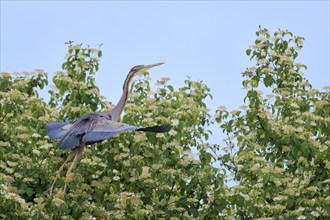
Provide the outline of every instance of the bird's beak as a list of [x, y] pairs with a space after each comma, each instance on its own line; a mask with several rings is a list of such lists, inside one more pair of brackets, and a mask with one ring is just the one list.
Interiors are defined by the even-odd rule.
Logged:
[[147, 65], [145, 66], [145, 70], [147, 70], [156, 66], [158, 66], [163, 64], [166, 62], [163, 62], [154, 64]]

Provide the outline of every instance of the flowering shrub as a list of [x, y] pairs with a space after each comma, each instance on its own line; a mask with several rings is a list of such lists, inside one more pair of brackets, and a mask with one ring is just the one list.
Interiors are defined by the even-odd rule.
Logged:
[[[172, 124], [174, 128], [168, 133], [162, 134], [131, 132], [123, 133], [87, 148], [73, 171], [66, 194], [63, 190], [64, 177], [59, 178], [52, 197], [43, 193], [50, 187], [56, 172], [70, 152], [57, 149], [58, 141], [50, 140], [46, 134], [45, 126], [48, 122], [68, 119], [72, 120], [86, 113], [97, 111], [109, 111], [113, 106], [100, 95], [94, 79], [102, 53], [99, 49], [85, 47], [68, 42], [68, 53], [62, 71], [55, 73], [48, 104], [38, 94], [49, 83], [47, 73], [41, 70], [28, 73], [0, 73], [0, 218], [5, 219], [206, 219], [283, 218], [306, 219], [329, 216], [329, 156], [329, 91], [322, 92], [312, 88], [301, 72], [305, 65], [295, 62], [303, 43], [303, 37], [293, 37], [289, 31], [277, 31], [272, 38], [265, 28], [257, 31], [258, 39], [246, 53], [257, 61], [256, 65], [243, 72], [243, 85], [248, 91], [242, 109], [229, 112], [223, 107], [219, 108], [214, 117], [207, 108], [204, 99], [211, 96], [209, 88], [201, 82], [187, 80], [182, 88], [174, 89], [169, 78], [160, 78], [152, 91], [148, 72], [132, 83], [129, 98], [121, 121], [138, 126], [150, 126], [160, 124]], [[218, 123], [228, 137], [225, 146], [208, 144], [208, 138], [213, 133], [207, 129], [212, 123]], [[258, 87], [272, 91], [267, 97], [258, 91]], [[229, 176], [238, 182], [235, 186], [228, 186]]]
[[[244, 100], [246, 104], [240, 111], [229, 112], [224, 109], [218, 109], [216, 118], [224, 132], [229, 135], [226, 141], [225, 153], [219, 156], [220, 163], [233, 173], [234, 179], [239, 182], [231, 191], [230, 203], [235, 209], [235, 215], [246, 218], [265, 218], [280, 217], [284, 219], [311, 219], [330, 215], [329, 207], [330, 197], [329, 185], [330, 181], [330, 148], [330, 117], [329, 86], [323, 92], [313, 88], [303, 76], [302, 70], [308, 68], [304, 65], [295, 61], [303, 44], [303, 37], [295, 37], [288, 31], [278, 30], [272, 37], [266, 29], [260, 29], [257, 33], [258, 38], [246, 53], [257, 62], [255, 66], [247, 69], [241, 74], [246, 78], [243, 82], [243, 86], [248, 91]], [[258, 88], [271, 92], [265, 96]]]

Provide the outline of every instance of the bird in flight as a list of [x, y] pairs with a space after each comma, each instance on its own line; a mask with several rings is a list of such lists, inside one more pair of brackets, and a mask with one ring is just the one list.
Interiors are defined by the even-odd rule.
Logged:
[[73, 161], [67, 172], [64, 187], [64, 193], [66, 190], [67, 182], [71, 171], [82, 153], [85, 146], [100, 142], [122, 132], [133, 130], [134, 131], [163, 133], [167, 132], [171, 129], [172, 125], [165, 125], [146, 127], [140, 127], [118, 122], [118, 120], [122, 112], [127, 100], [129, 92], [129, 85], [133, 77], [138, 74], [146, 71], [153, 67], [165, 64], [163, 63], [155, 63], [157, 64], [145, 65], [139, 65], [132, 68], [129, 72], [124, 82], [123, 89], [123, 93], [119, 101], [112, 111], [108, 112], [99, 112], [86, 114], [72, 123], [64, 122], [52, 122], [47, 124], [46, 127], [48, 135], [51, 139], [60, 139], [59, 149], [68, 149], [72, 150], [67, 158], [57, 172], [51, 187], [47, 192], [51, 195], [55, 184], [60, 175], [61, 171], [63, 170], [66, 163], [73, 157], [74, 157]]

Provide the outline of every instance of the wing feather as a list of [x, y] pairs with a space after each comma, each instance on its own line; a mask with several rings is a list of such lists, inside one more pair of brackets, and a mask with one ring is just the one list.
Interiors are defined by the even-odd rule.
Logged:
[[136, 130], [140, 128], [138, 127], [132, 126], [127, 124], [121, 123], [115, 121], [107, 120], [102, 120], [91, 130], [87, 133], [84, 136], [82, 140], [85, 142], [96, 142], [104, 140], [122, 132], [128, 131], [131, 130]]
[[73, 149], [80, 145], [83, 141], [87, 144], [91, 144], [102, 141], [120, 133], [127, 131], [134, 130], [146, 132], [168, 132], [172, 126], [168, 125], [145, 127], [138, 127], [114, 121], [105, 113], [91, 113], [83, 116], [72, 124], [65, 122], [54, 122], [47, 124], [46, 129], [47, 127], [48, 136], [53, 139], [61, 139], [59, 149]]
[[48, 136], [52, 139], [60, 139], [64, 137], [64, 136], [73, 125], [69, 123], [63, 122], [51, 122], [53, 123], [48, 123], [46, 126]]
[[81, 142], [83, 135], [90, 129], [91, 123], [92, 121], [89, 120], [84, 118], [84, 119], [76, 121], [72, 126], [69, 131], [66, 132], [61, 141], [59, 147], [61, 149], [73, 149], [79, 146]]
[[78, 135], [68, 134], [70, 135], [66, 135], [61, 141], [59, 147], [61, 149], [73, 149], [80, 145], [81, 141], [82, 135]]

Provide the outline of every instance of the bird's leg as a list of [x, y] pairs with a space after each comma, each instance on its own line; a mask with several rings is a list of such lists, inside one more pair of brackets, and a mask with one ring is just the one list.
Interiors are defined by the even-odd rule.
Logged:
[[50, 197], [52, 194], [53, 189], [56, 182], [60, 175], [60, 174], [64, 168], [65, 164], [75, 155], [73, 154], [77, 154], [76, 153], [75, 150], [71, 151], [69, 155], [65, 161], [61, 166], [56, 173], [56, 175], [51, 187], [46, 191], [46, 193], [49, 192]]
[[75, 164], [79, 158], [82, 153], [85, 146], [85, 144], [83, 143], [75, 150], [77, 150], [73, 161], [67, 172], [65, 182], [64, 189], [64, 193], [66, 190], [67, 182], [71, 173], [71, 171], [73, 168]]

